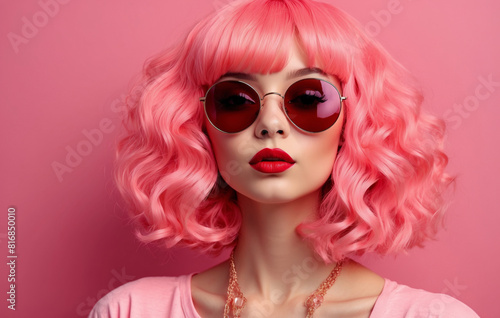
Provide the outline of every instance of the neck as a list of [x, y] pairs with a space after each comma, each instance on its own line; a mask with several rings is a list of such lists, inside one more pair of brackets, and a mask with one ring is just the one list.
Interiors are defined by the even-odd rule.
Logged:
[[234, 257], [239, 283], [245, 295], [255, 293], [269, 298], [273, 291], [279, 290], [282, 294], [290, 297], [295, 293], [310, 292], [316, 288], [320, 282], [324, 280], [334, 265], [327, 265], [317, 258], [311, 247], [296, 232], [296, 227], [303, 222], [314, 218], [319, 204], [319, 191], [292, 202], [273, 204], [263, 204], [239, 195], [238, 200], [243, 216], [243, 221]]

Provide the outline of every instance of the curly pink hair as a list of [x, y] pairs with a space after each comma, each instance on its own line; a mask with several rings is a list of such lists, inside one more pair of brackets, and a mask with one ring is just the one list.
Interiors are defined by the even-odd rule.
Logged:
[[204, 111], [199, 99], [210, 85], [226, 72], [266, 73], [279, 71], [285, 66], [293, 43], [298, 43], [306, 53], [308, 65], [317, 67], [339, 78], [348, 99], [345, 103], [345, 120], [341, 146], [329, 182], [325, 183], [322, 202], [315, 221], [300, 225], [296, 231], [311, 243], [317, 253], [328, 263], [354, 253], [377, 252], [382, 254], [406, 250], [434, 236], [443, 218], [443, 192], [452, 180], [444, 171], [448, 159], [442, 150], [444, 123], [421, 110], [422, 95], [411, 75], [374, 40], [365, 34], [362, 27], [350, 16], [331, 5], [307, 0], [248, 0], [233, 2], [198, 23], [183, 42], [153, 58], [146, 64], [143, 77], [137, 85], [142, 88], [140, 97], [130, 102], [125, 123], [126, 135], [118, 144], [115, 176], [119, 190], [130, 205], [138, 225], [138, 237], [147, 242], [163, 240], [168, 247], [180, 244], [210, 252], [217, 252], [235, 243], [241, 223], [241, 217], [234, 191], [218, 178], [218, 172], [211, 146], [203, 127]]

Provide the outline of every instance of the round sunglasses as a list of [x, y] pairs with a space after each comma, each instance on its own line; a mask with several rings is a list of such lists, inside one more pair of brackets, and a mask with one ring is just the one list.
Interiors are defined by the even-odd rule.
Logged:
[[199, 99], [204, 103], [205, 114], [212, 125], [217, 129], [226, 133], [235, 133], [240, 132], [253, 124], [259, 115], [263, 99], [268, 95], [274, 94], [283, 98], [283, 110], [291, 123], [301, 130], [312, 133], [317, 133], [326, 130], [335, 124], [341, 111], [342, 101], [346, 99], [333, 84], [323, 79], [308, 78], [296, 81], [288, 87], [284, 95], [274, 92], [269, 92], [260, 97], [259, 93], [249, 84], [241, 81], [231, 80], [217, 82], [208, 89], [205, 96]]

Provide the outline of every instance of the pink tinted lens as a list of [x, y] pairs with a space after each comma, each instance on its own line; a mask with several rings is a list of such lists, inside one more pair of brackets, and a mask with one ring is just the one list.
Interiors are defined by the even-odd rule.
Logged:
[[260, 101], [258, 93], [250, 86], [242, 82], [234, 81], [226, 81], [218, 83], [211, 87], [207, 93], [205, 101], [205, 110], [208, 118], [213, 125], [220, 130], [225, 132], [232, 133], [239, 132], [249, 127], [254, 122], [258, 115], [260, 108]]
[[325, 130], [334, 125], [338, 118], [341, 110], [341, 98], [339, 93], [333, 84], [323, 80], [317, 79], [304, 79], [296, 82], [289, 87], [285, 94], [285, 110], [291, 122], [301, 129], [310, 132], [320, 132]]

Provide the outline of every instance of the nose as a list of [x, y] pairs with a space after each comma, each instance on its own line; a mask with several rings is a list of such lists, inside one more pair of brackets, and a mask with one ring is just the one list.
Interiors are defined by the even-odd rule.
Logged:
[[256, 121], [255, 130], [255, 134], [257, 138], [274, 137], [278, 135], [284, 137], [288, 136], [290, 130], [290, 126], [287, 118], [285, 114], [283, 105], [284, 99], [279, 93], [266, 93], [262, 99], [261, 103], [262, 103], [259, 115]]

